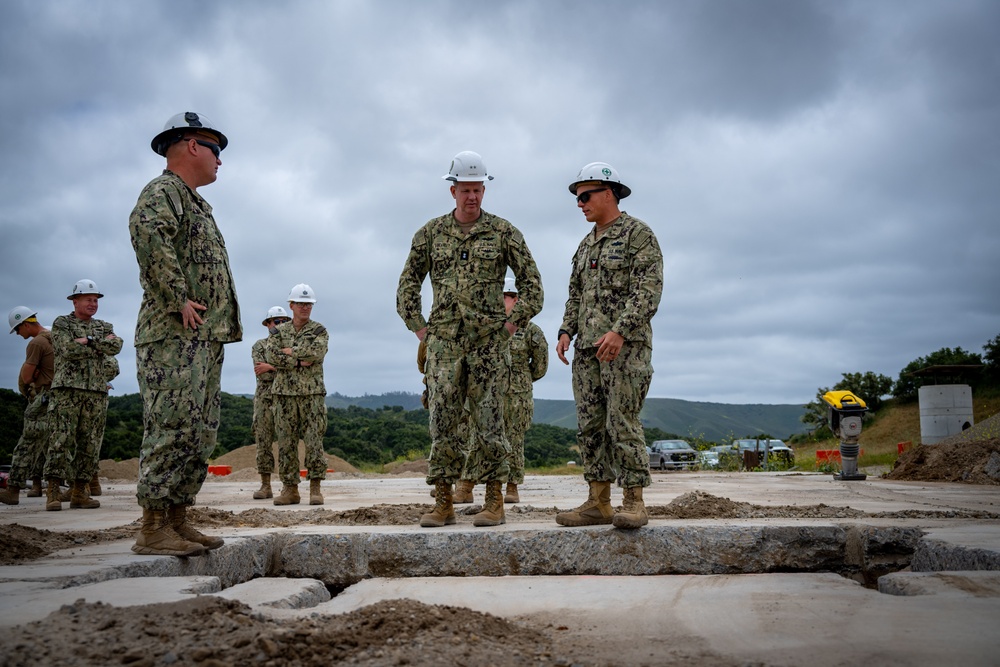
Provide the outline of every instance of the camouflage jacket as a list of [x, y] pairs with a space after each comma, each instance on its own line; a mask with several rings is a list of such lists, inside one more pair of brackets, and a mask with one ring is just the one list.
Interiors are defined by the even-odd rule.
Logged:
[[[129, 229], [139, 268], [140, 283], [144, 291], [136, 327], [135, 344], [139, 345], [171, 338], [182, 338], [228, 343], [242, 340], [242, 332], [238, 303], [224, 240], [213, 218], [211, 206], [194, 190], [188, 187], [179, 176], [165, 169], [163, 174], [150, 182], [142, 191], [130, 216]], [[204, 321], [196, 330], [183, 328], [181, 310], [189, 299], [208, 308], [199, 314]]]
[[[271, 391], [272, 395], [293, 396], [326, 395], [324, 381], [323, 362], [327, 352], [329, 335], [325, 327], [317, 322], [310, 320], [300, 330], [296, 330], [292, 321], [279, 325], [276, 332], [266, 339], [265, 350], [265, 360], [277, 369]], [[293, 354], [289, 356], [281, 351], [285, 348], [291, 348]], [[299, 366], [300, 361], [312, 362], [311, 366]]]
[[[269, 395], [276, 375], [276, 371], [269, 371], [255, 376], [256, 378], [256, 389], [255, 396], [265, 396]], [[252, 345], [251, 355], [253, 363], [269, 363], [265, 357], [265, 351], [269, 338], [260, 339]]]
[[[108, 357], [112, 358], [122, 350], [123, 340], [115, 334], [111, 323], [95, 318], [85, 322], [71, 314], [57, 317], [52, 326], [51, 333], [55, 357], [53, 387], [79, 389], [107, 393], [108, 373]], [[92, 341], [86, 345], [79, 344], [75, 339], [89, 337]], [[107, 338], [110, 333], [113, 337]]]
[[[463, 235], [452, 213], [430, 220], [413, 237], [410, 251], [400, 278], [397, 293], [397, 311], [409, 330], [416, 331], [428, 326], [428, 332], [445, 339], [456, 340], [462, 335], [480, 341], [503, 327], [508, 320], [518, 327], [524, 327], [542, 308], [543, 292], [538, 269], [520, 231], [504, 219], [483, 211], [479, 220], [468, 235]], [[520, 299], [509, 316], [505, 313], [502, 293], [507, 267], [513, 269]], [[429, 273], [434, 295], [429, 321], [422, 314], [421, 285]]]
[[652, 343], [651, 320], [658, 308], [663, 288], [663, 259], [658, 243], [651, 229], [642, 221], [623, 212], [602, 237], [596, 240], [593, 230], [582, 240], [573, 258], [567, 299], [561, 329], [576, 339], [576, 348], [589, 348], [605, 333], [612, 330], [622, 336], [626, 341]]
[[548, 361], [547, 342], [540, 327], [533, 322], [529, 322], [527, 326], [517, 330], [510, 341], [511, 370], [510, 387], [510, 392], [530, 392], [532, 388], [532, 383], [542, 378], [547, 371]]

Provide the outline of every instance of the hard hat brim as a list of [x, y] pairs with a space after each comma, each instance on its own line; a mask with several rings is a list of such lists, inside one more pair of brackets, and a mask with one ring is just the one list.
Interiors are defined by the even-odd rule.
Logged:
[[617, 188], [619, 192], [619, 199], [623, 199], [629, 196], [632, 192], [630, 188], [624, 184], [613, 181], [609, 181], [592, 179], [584, 179], [586, 180], [576, 181], [568, 186], [570, 193], [576, 196], [578, 186], [583, 183], [592, 182], [599, 182], [613, 188]]
[[200, 131], [210, 133], [217, 136], [220, 150], [225, 150], [228, 144], [228, 138], [221, 132], [212, 128], [186, 127], [176, 127], [161, 132], [152, 139], [150, 146], [153, 151], [159, 155], [166, 157], [166, 149], [162, 152], [158, 149], [163, 139], [172, 134], [187, 131]]
[[491, 174], [483, 177], [465, 178], [460, 179], [450, 174], [445, 174], [447, 175], [442, 176], [442, 179], [454, 182], [483, 182], [495, 179]]

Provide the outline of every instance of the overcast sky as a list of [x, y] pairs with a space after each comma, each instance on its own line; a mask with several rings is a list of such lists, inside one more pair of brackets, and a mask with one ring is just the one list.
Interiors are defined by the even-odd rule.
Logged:
[[[201, 188], [225, 237], [243, 314], [244, 342], [227, 346], [223, 391], [253, 393], [250, 345], [266, 332], [260, 324], [269, 306], [284, 303], [293, 284], [308, 282], [319, 296], [312, 316], [332, 332], [325, 366], [327, 391], [350, 395], [422, 389], [415, 361], [417, 340], [395, 313], [395, 290], [413, 233], [427, 220], [453, 209], [444, 174], [457, 151], [477, 150], [496, 179], [488, 184], [483, 208], [512, 221], [524, 234], [544, 278], [545, 308], [536, 318], [552, 345], [562, 317], [571, 255], [589, 227], [566, 188], [582, 165], [598, 159], [613, 164], [633, 191], [622, 208], [651, 225], [665, 254], [665, 288], [654, 328], [652, 396], [729, 403], [806, 403], [846, 372], [874, 371], [894, 377], [911, 360], [947, 346], [979, 352], [1000, 330], [1000, 3], [990, 0], [814, 2], [745, 0], [624, 2], [198, 1], [6, 0], [0, 4], [0, 275], [5, 313], [18, 304], [31, 306], [45, 325], [72, 309], [65, 297], [79, 278], [94, 279], [105, 294], [97, 316], [111, 322], [126, 341], [114, 395], [137, 392], [132, 341], [141, 294], [127, 219], [140, 191], [165, 165], [148, 144], [171, 115], [192, 109], [210, 118], [230, 139], [216, 183]], [[552, 354], [549, 374], [534, 386], [537, 398], [572, 399], [570, 370]], [[15, 335], [0, 337], [0, 386], [14, 388], [26, 343]]]

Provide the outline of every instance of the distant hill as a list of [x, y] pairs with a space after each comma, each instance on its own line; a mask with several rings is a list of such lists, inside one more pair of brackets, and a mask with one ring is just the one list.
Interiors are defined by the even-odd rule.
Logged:
[[[784, 439], [794, 434], [806, 432], [807, 428], [800, 419], [805, 412], [803, 405], [731, 404], [697, 402], [665, 398], [647, 398], [641, 418], [645, 426], [686, 437], [699, 437], [713, 441], [721, 441], [731, 438], [763, 433]], [[334, 393], [326, 397], [326, 402], [329, 407], [344, 408], [352, 405], [377, 410], [385, 406], [400, 406], [407, 410], [421, 409], [419, 393], [391, 392], [386, 394], [349, 397]], [[534, 422], [576, 430], [575, 403], [570, 400], [535, 399]]]

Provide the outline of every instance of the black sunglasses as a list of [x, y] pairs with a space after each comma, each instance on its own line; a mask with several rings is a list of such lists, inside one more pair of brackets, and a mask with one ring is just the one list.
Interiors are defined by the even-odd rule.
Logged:
[[591, 196], [597, 193], [605, 191], [611, 189], [607, 187], [591, 190], [581, 193], [576, 197], [577, 202], [582, 204], [586, 204], [589, 200]]
[[218, 159], [221, 153], [221, 147], [217, 144], [202, 140], [198, 139], [195, 139], [196, 143], [200, 145], [210, 149], [214, 156]]

